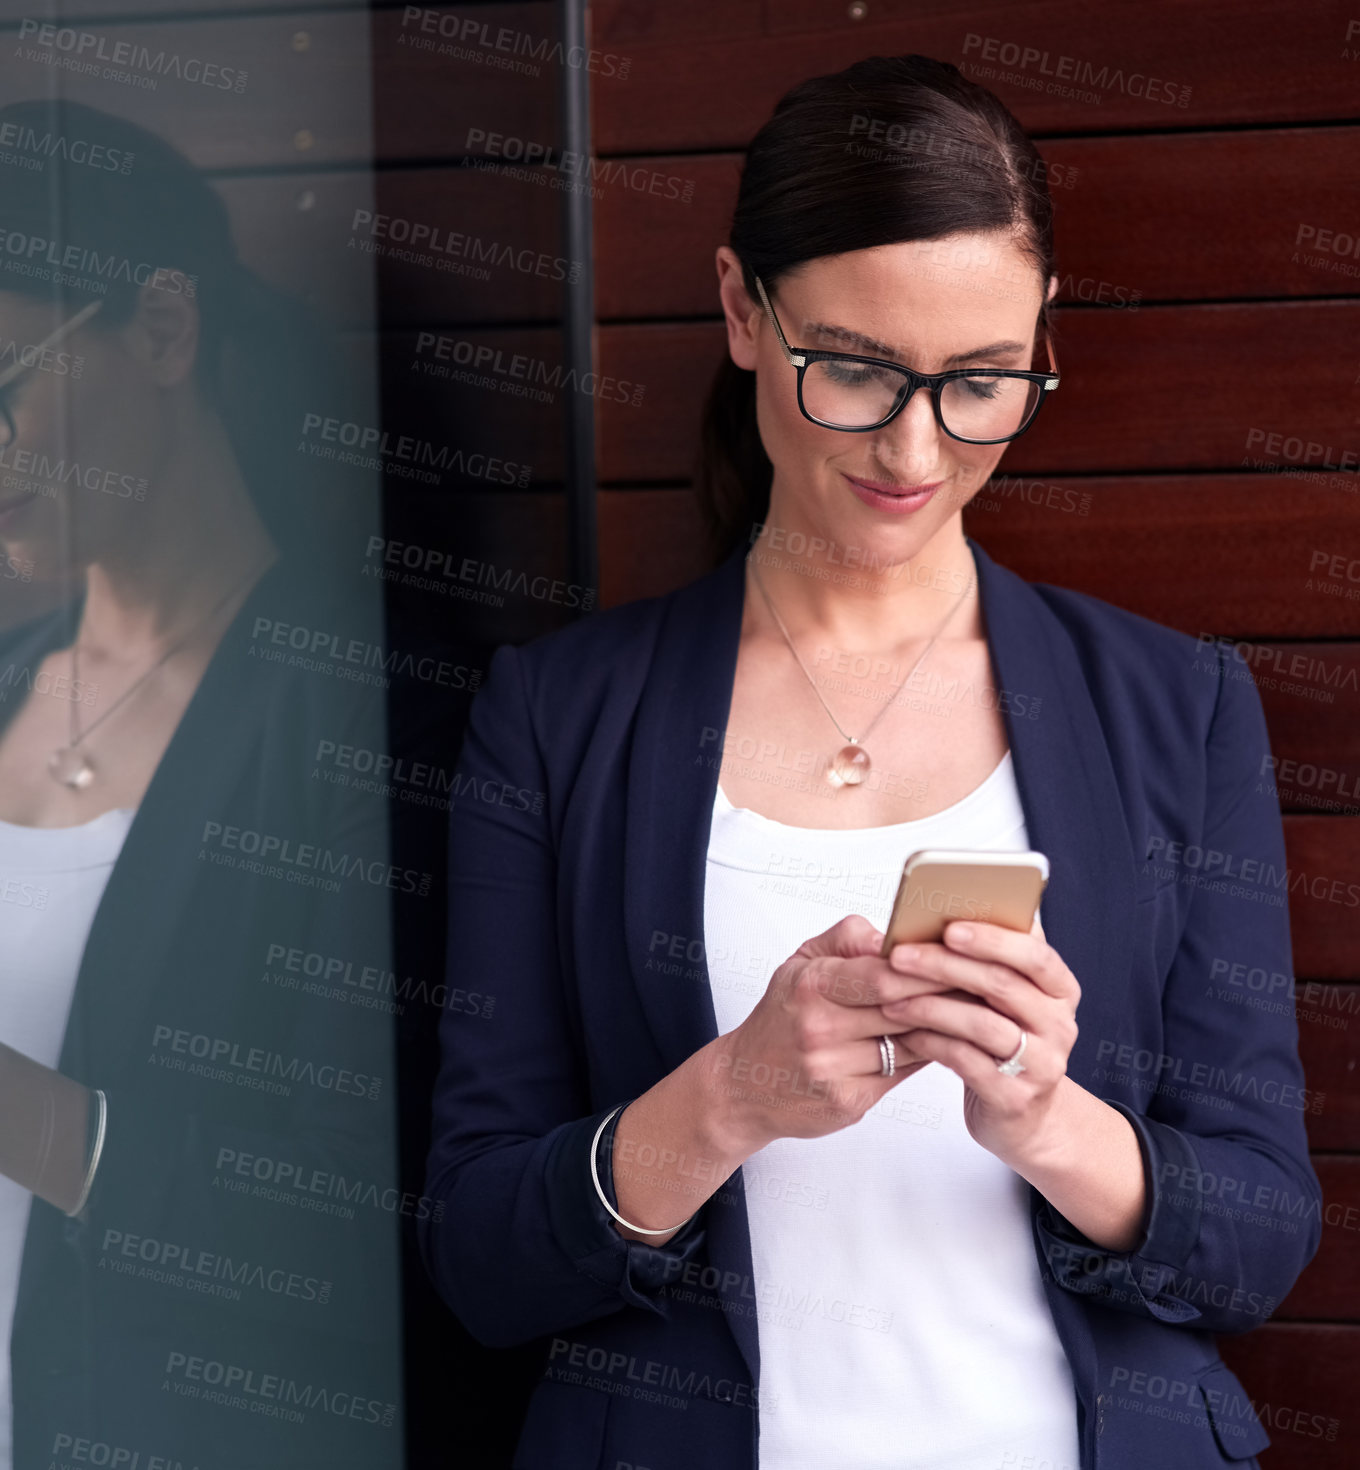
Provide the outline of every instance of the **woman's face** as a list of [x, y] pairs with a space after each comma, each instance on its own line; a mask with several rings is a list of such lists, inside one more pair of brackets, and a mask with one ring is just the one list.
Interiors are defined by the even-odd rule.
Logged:
[[[0, 372], [18, 362], [26, 367], [0, 390], [14, 428], [13, 438], [0, 445], [0, 553], [24, 564], [34, 580], [46, 580], [99, 560], [144, 529], [146, 508], [157, 492], [156, 467], [166, 443], [166, 395], [160, 390], [180, 379], [177, 370], [166, 371], [165, 338], [176, 330], [166, 319], [165, 289], [146, 287], [156, 295], [141, 302], [129, 321], [116, 325], [104, 322], [102, 308], [50, 347], [40, 346], [62, 322], [77, 314], [79, 303], [58, 316], [52, 303], [0, 290]], [[9, 433], [8, 425], [0, 415], [0, 441]]]
[[[724, 247], [719, 256], [731, 354], [739, 366], [756, 371], [758, 429], [774, 468], [769, 523], [873, 556], [870, 565], [890, 565], [917, 556], [983, 486], [1007, 445], [976, 446], [954, 439], [938, 428], [928, 390], [918, 389], [896, 418], [880, 429], [850, 434], [811, 423], [798, 409], [795, 368], [784, 357], [772, 324], [757, 300], [754, 311], [743, 288], [736, 256]], [[977, 233], [889, 245], [811, 260], [765, 287], [790, 346], [883, 357], [928, 374], [959, 367], [1030, 369], [1044, 285], [1031, 259], [1004, 233]]]

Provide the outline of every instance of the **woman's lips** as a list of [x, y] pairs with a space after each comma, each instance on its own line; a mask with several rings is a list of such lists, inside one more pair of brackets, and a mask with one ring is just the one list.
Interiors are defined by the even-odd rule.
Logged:
[[844, 475], [852, 490], [861, 501], [873, 508], [899, 513], [908, 513], [916, 510], [927, 504], [943, 481], [913, 486], [901, 486]]

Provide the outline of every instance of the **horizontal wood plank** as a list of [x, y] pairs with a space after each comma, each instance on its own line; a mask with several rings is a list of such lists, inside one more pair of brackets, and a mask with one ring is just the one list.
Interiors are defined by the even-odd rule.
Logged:
[[171, 141], [201, 168], [308, 166], [323, 162], [368, 160], [372, 152], [369, 17], [357, 10], [298, 14], [127, 21], [65, 28], [78, 34], [72, 43], [42, 45], [40, 36], [0, 35], [0, 93], [7, 101], [45, 96], [58, 84], [65, 96], [127, 118]]
[[1288, 870], [1289, 907], [1296, 976], [1346, 981], [1360, 976], [1360, 819], [1296, 814], [1284, 817]]
[[1261, 1464], [1271, 1470], [1345, 1470], [1354, 1463], [1360, 1435], [1354, 1412], [1356, 1375], [1360, 1372], [1360, 1326], [1269, 1322], [1255, 1331], [1218, 1338], [1218, 1346], [1224, 1361], [1238, 1376], [1271, 1437], [1271, 1448], [1261, 1453]]
[[[1338, 1321], [1360, 1318], [1360, 1157], [1322, 1155], [1313, 1160], [1322, 1188], [1321, 1242], [1317, 1254], [1278, 1309], [1275, 1320], [1303, 1319]], [[1292, 1197], [1267, 1200], [1268, 1223], [1260, 1228], [1288, 1230], [1290, 1224], [1301, 1230], [1305, 1210], [1301, 1199]], [[1224, 1203], [1249, 1208], [1252, 1200], [1224, 1198]], [[1231, 1185], [1218, 1192], [1228, 1197]]]
[[[984, 487], [965, 509], [965, 527], [992, 555], [1028, 580], [1073, 587], [1194, 635], [1263, 639], [1354, 636], [1360, 633], [1360, 478], [1340, 477], [1354, 493], [1284, 477], [1245, 473], [1196, 476], [1033, 477], [1002, 472]], [[1338, 687], [1354, 681], [1337, 674]]]
[[349, 0], [322, 8], [281, 7], [274, 14], [252, 4], [248, 13], [232, 18], [219, 0], [202, 16], [151, 14], [174, 8], [162, 0], [130, 0], [120, 8], [138, 19], [115, 19], [106, 0], [103, 14], [60, 24], [66, 35], [20, 34], [21, 19], [0, 28], [0, 93], [7, 101], [46, 95], [58, 76], [64, 95], [129, 118], [173, 141], [202, 168], [304, 168], [381, 159], [435, 160], [485, 152], [493, 133], [547, 146], [557, 142], [560, 91], [568, 72], [602, 64], [599, 58], [568, 59], [560, 40], [559, 10], [547, 0], [467, 7], [421, 6], [413, 17], [403, 4], [373, 11]]
[[[1340, 204], [1360, 161], [1360, 128], [1337, 127], [1053, 140], [1041, 148], [1052, 178], [1060, 303], [1089, 303], [1123, 311], [1147, 301], [1352, 294], [1360, 293], [1359, 225]], [[641, 186], [605, 192], [596, 204], [598, 314], [603, 321], [705, 316], [718, 310], [714, 249], [726, 241], [737, 194], [741, 154], [610, 159], [606, 164], [620, 179], [636, 178]], [[869, 144], [868, 163], [891, 177], [894, 158], [911, 156]]]
[[240, 256], [276, 284], [302, 295], [344, 327], [373, 328], [381, 300], [383, 324], [392, 327], [444, 322], [541, 321], [560, 317], [570, 277], [585, 279], [587, 265], [562, 255], [560, 195], [507, 175], [468, 167], [444, 169], [341, 170], [316, 174], [222, 178], [217, 186], [229, 203]]
[[[1360, 339], [1360, 300], [1167, 306], [1133, 312], [1071, 308], [1057, 312], [1058, 357], [1064, 383], [1028, 433], [1009, 447], [1003, 462], [1007, 473], [1086, 473], [1106, 471], [1268, 469], [1279, 475], [1279, 494], [1290, 498], [1305, 473], [1355, 493], [1360, 450], [1355, 342]], [[702, 403], [727, 346], [722, 322], [616, 324], [599, 330], [600, 369], [648, 385], [649, 414], [624, 420], [607, 409], [601, 416], [600, 477], [606, 483], [691, 479]]]
[[744, 148], [784, 92], [804, 78], [838, 71], [864, 56], [922, 53], [960, 66], [967, 77], [993, 89], [1029, 131], [1072, 133], [1354, 117], [1354, 43], [1346, 44], [1351, 11], [1345, 0], [1326, 0], [1298, 11], [1277, 0], [1215, 0], [1189, 7], [1166, 0], [1116, 7], [1063, 3], [999, 8], [976, 0], [870, 0], [861, 10], [841, 0], [781, 0], [766, 7], [765, 35], [680, 36], [634, 47], [636, 59], [626, 78], [601, 77], [595, 90], [595, 127], [602, 152]]

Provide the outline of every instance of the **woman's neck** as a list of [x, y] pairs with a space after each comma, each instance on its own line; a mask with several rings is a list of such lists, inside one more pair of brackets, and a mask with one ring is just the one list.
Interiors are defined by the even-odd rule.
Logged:
[[814, 639], [850, 653], [882, 653], [894, 645], [932, 636], [948, 618], [949, 638], [981, 637], [983, 631], [974, 560], [962, 531], [961, 519], [955, 515], [911, 559], [891, 560], [885, 553], [782, 529], [768, 521], [749, 550], [747, 576], [756, 579], [752, 594], [768, 614], [759, 590], [763, 588], [793, 639]]
[[137, 663], [192, 635], [200, 624], [218, 622], [210, 613], [239, 587], [243, 592], [277, 556], [277, 550], [257, 512], [234, 458], [223, 441], [197, 444], [167, 456], [153, 487], [154, 498], [120, 540], [103, 546], [86, 570], [86, 595], [77, 636], [81, 649], [116, 662]]

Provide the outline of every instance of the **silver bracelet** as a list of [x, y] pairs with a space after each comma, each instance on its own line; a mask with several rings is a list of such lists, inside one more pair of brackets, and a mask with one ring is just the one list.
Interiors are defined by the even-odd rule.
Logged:
[[73, 1207], [65, 1213], [72, 1217], [79, 1214], [84, 1208], [91, 1190], [104, 1143], [107, 1117], [107, 1106], [105, 1093], [100, 1089], [93, 1089], [94, 1096], [97, 1101], [97, 1118], [94, 1142], [78, 1199]]
[[621, 1216], [609, 1203], [602, 1188], [597, 1165], [597, 1155], [599, 1142], [605, 1128], [613, 1117], [628, 1104], [620, 1104], [601, 1123], [595, 1134], [590, 1153], [591, 1174], [597, 1194], [604, 1207], [615, 1220], [629, 1229], [641, 1234], [650, 1235], [667, 1235], [679, 1230], [696, 1216], [692, 1215], [679, 1225], [658, 1230], [647, 1229], [633, 1225]]

